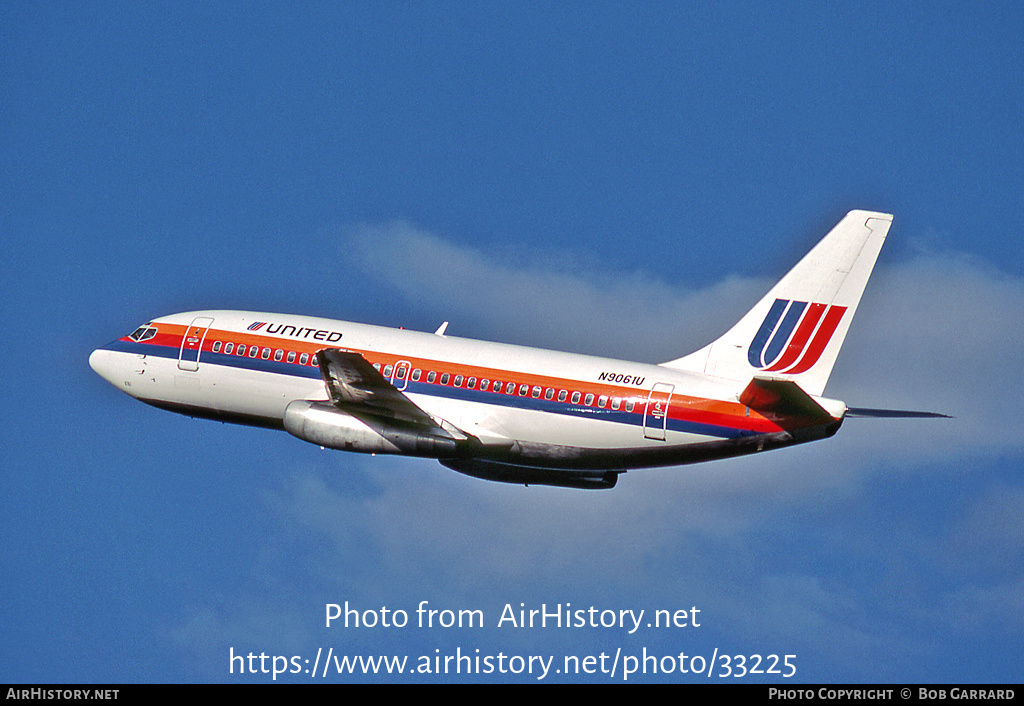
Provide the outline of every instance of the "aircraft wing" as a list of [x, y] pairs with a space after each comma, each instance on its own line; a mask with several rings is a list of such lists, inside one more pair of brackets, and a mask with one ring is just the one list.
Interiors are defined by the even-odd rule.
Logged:
[[454, 427], [429, 415], [399, 390], [359, 353], [329, 348], [318, 351], [318, 363], [333, 404], [345, 412], [369, 414], [382, 418], [397, 420], [444, 431], [455, 438], [467, 438]]

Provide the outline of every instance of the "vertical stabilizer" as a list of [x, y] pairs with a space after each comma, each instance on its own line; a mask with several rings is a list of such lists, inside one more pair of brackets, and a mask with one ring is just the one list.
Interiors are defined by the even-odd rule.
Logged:
[[696, 372], [746, 383], [754, 376], [795, 381], [810, 395], [821, 396], [892, 221], [892, 215], [856, 210], [849, 213], [725, 335], [693, 354], [662, 364], [667, 367]]

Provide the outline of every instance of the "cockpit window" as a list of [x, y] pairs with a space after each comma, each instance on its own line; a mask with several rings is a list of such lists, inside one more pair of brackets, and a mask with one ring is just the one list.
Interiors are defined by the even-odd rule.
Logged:
[[157, 332], [157, 328], [148, 324], [138, 328], [127, 337], [137, 342], [141, 342], [153, 338]]

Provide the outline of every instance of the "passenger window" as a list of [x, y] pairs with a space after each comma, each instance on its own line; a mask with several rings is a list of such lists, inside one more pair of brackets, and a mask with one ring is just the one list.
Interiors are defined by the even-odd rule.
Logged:
[[250, 346], [249, 351], [249, 357], [251, 358], [255, 358], [258, 356], [259, 352], [259, 348], [256, 346]]
[[611, 403], [611, 408], [614, 410], [618, 410], [621, 405], [621, 399], [617, 397], [613, 397]]
[[580, 392], [576, 391], [575, 390], [572, 394], [571, 401], [572, 404], [577, 404], [580, 402], [581, 394]]
[[517, 385], [513, 382], [508, 382], [505, 390], [506, 394], [513, 394], [515, 390], [515, 385]]
[[435, 382], [436, 378], [436, 372], [434, 371], [429, 371], [427, 377], [427, 382], [432, 384]]
[[310, 365], [315, 367], [318, 366], [318, 358], [316, 354], [314, 354], [311, 359], [310, 361]]
[[262, 351], [262, 355], [261, 357], [265, 360], [270, 358], [271, 350], [271, 349], [265, 347]]
[[389, 379], [392, 375], [393, 369], [392, 365], [389, 364], [384, 366], [383, 371], [383, 376]]
[[449, 381], [450, 377], [450, 373], [443, 373], [440, 381], [442, 385], [447, 385]]
[[213, 346], [212, 348], [212, 352], [217, 353], [219, 353], [222, 345], [222, 341], [215, 341]]
[[404, 380], [408, 371], [407, 366], [396, 367], [395, 374], [397, 379]]
[[231, 354], [233, 350], [234, 345], [233, 342], [229, 342], [225, 345], [224, 352], [226, 354]]
[[244, 344], [239, 344], [236, 353], [239, 356], [244, 356], [246, 351], [246, 345]]
[[584, 404], [587, 406], [591, 406], [593, 404], [594, 400], [594, 394], [592, 393], [587, 393], [587, 394], [584, 400]]
[[417, 382], [421, 379], [421, 370], [419, 369], [414, 369], [411, 377], [412, 381]]
[[309, 357], [307, 353], [301, 353], [299, 359], [300, 366], [301, 365], [306, 365], [308, 361]]
[[463, 375], [456, 375], [453, 382], [454, 382], [454, 386], [459, 387], [463, 386], [462, 385], [463, 379]]
[[602, 408], [606, 407], [608, 401], [608, 397], [605, 395], [601, 395], [598, 399], [598, 405], [601, 409]]
[[552, 400], [554, 396], [554, 389], [548, 387], [545, 391], [545, 399], [548, 400]]
[[470, 377], [467, 381], [467, 387], [470, 389], [475, 389], [476, 383], [477, 381], [475, 377]]
[[626, 411], [628, 412], [632, 412], [634, 408], [635, 404], [633, 400], [631, 399], [630, 399], [626, 401]]
[[536, 399], [540, 397], [542, 390], [543, 389], [539, 386], [534, 386], [531, 392], [531, 396]]
[[296, 357], [296, 353], [293, 351], [289, 351], [287, 355], [287, 357], [286, 362], [290, 364], [294, 364]]
[[284, 354], [283, 350], [279, 349], [275, 350], [274, 359], [277, 363], [283, 360]]
[[568, 394], [566, 390], [560, 390], [558, 394], [558, 401], [561, 402], [565, 402], [567, 398]]

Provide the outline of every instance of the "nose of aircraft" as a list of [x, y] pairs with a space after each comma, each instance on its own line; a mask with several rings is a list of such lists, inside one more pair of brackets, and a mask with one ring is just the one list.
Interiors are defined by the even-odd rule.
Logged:
[[118, 384], [116, 380], [117, 374], [116, 366], [113, 359], [114, 355], [111, 351], [100, 348], [93, 351], [89, 358], [90, 367], [100, 376], [112, 384], [116, 385]]

